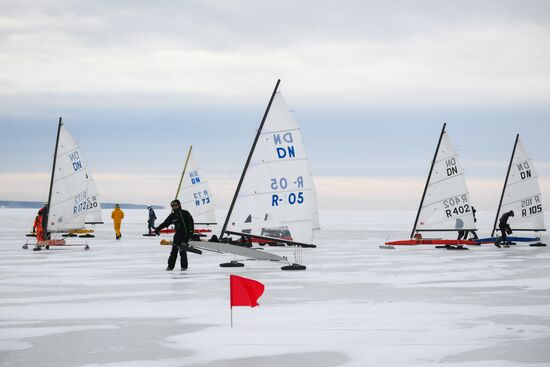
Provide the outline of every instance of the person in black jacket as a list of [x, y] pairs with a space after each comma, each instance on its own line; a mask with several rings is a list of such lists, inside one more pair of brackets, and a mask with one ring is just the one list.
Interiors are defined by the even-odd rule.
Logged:
[[148, 209], [148, 227], [149, 235], [151, 235], [155, 228], [154, 225], [155, 221], [157, 218], [152, 206], [149, 206]]
[[507, 233], [512, 233], [512, 231], [508, 223], [508, 221], [510, 217], [514, 217], [514, 213], [513, 211], [509, 211], [509, 212], [504, 213], [501, 217], [499, 221], [499, 229], [501, 232], [502, 236], [498, 238], [496, 242], [495, 241], [495, 246], [499, 247], [500, 249], [500, 243], [505, 242], [507, 238]]
[[168, 265], [166, 270], [170, 272], [174, 268], [177, 258], [178, 250], [180, 254], [180, 258], [181, 270], [183, 271], [187, 270], [188, 266], [187, 252], [185, 248], [194, 231], [194, 221], [192, 215], [187, 211], [182, 209], [180, 201], [176, 199], [171, 202], [172, 212], [163, 223], [156, 227], [155, 232], [158, 236], [160, 234], [160, 230], [167, 227], [172, 224], [173, 224], [176, 231], [173, 238], [172, 250], [168, 259]]

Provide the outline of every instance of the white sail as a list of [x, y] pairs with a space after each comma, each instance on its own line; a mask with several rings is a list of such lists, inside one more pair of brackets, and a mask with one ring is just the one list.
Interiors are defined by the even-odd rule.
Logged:
[[315, 230], [320, 230], [319, 214], [317, 202], [317, 197], [316, 192], [314, 187], [313, 190], [313, 196], [312, 194], [314, 204], [312, 207], [312, 224], [313, 222], [312, 229]]
[[90, 224], [98, 224], [103, 223], [101, 211], [101, 207], [95, 181], [92, 176], [90, 172], [88, 167], [86, 168], [87, 184], [88, 188], [87, 197], [87, 209], [85, 223]]
[[545, 230], [544, 218], [544, 214], [541, 191], [539, 186], [538, 177], [535, 169], [533, 160], [528, 155], [519, 137], [512, 159], [508, 179], [506, 184], [500, 210], [496, 217], [499, 218], [504, 213], [513, 210], [515, 215], [509, 218], [508, 223], [512, 229], [535, 230]]
[[228, 231], [253, 234], [268, 237], [281, 238], [311, 245], [313, 238], [313, 229], [318, 226], [317, 205], [313, 182], [300, 130], [292, 116], [281, 93], [277, 91], [275, 95], [250, 161], [247, 172], [236, 200], [227, 227]]
[[212, 224], [216, 224], [215, 206], [208, 182], [201, 166], [196, 161], [190, 151], [187, 163], [186, 170], [184, 173], [181, 190], [179, 196], [183, 208], [189, 211], [193, 217], [195, 223]]
[[436, 230], [446, 231], [453, 230], [475, 230], [475, 225], [472, 210], [472, 206], [465, 180], [463, 171], [459, 163], [457, 154], [448, 135], [445, 131], [442, 136], [430, 179], [418, 218], [416, 231], [429, 230], [433, 231]]
[[87, 190], [88, 186], [85, 169], [83, 165], [83, 161], [77, 144], [67, 130], [61, 124], [59, 134], [58, 148], [56, 154], [56, 160], [55, 169], [53, 173], [53, 184], [51, 188], [51, 200], [49, 207], [47, 229], [48, 232], [62, 232], [70, 230], [83, 229], [87, 210]]

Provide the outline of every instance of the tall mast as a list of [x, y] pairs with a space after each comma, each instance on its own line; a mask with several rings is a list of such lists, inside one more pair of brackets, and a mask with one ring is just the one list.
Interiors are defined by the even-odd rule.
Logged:
[[280, 79], [278, 79], [264, 114], [253, 143], [246, 162], [242, 173], [236, 190], [233, 198], [227, 215], [223, 226], [220, 235], [220, 240], [225, 232], [225, 231], [235, 203], [243, 182], [245, 176], [250, 162], [256, 145], [261, 133], [262, 129], [271, 107], [274, 98], [280, 83]]
[[491, 234], [491, 237], [493, 237], [495, 232], [496, 225], [498, 220], [505, 191], [508, 180], [511, 167], [517, 146], [517, 145], [519, 138], [519, 134], [517, 134], [516, 137], [513, 149], [508, 168], [501, 195], [494, 223]]
[[437, 146], [434, 155], [426, 183], [416, 216], [415, 222], [412, 230], [410, 236], [411, 240], [414, 236], [414, 233], [416, 229], [420, 213], [425, 197], [431, 177], [437, 156], [442, 139], [445, 132], [446, 124], [444, 122], [441, 132]]
[[177, 199], [178, 198], [181, 186], [187, 167], [188, 163], [191, 154], [192, 148], [192, 144], [189, 149], [188, 153], [181, 176], [176, 194], [175, 199]]
[[60, 133], [61, 126], [63, 125], [62, 121], [62, 117], [59, 117], [59, 121], [58, 126], [56, 141], [54, 153], [53, 163], [52, 167], [50, 184], [48, 197], [47, 208], [45, 216], [45, 220], [44, 231], [47, 237], [47, 230], [49, 217], [49, 213], [51, 206], [52, 192], [56, 162]]

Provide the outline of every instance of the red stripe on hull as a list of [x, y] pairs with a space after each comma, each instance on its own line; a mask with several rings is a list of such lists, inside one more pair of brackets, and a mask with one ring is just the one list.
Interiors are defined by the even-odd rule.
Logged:
[[406, 246], [406, 245], [410, 246], [421, 245], [451, 245], [455, 246], [460, 245], [474, 245], [479, 244], [475, 241], [465, 240], [454, 240], [432, 239], [421, 239], [417, 240], [414, 239], [410, 240], [403, 240], [386, 242], [385, 245], [402, 245]]
[[[194, 233], [208, 233], [212, 231], [209, 229], [196, 229], [195, 228]], [[175, 233], [175, 230], [173, 229], [163, 229], [159, 232], [161, 233], [170, 234]]]

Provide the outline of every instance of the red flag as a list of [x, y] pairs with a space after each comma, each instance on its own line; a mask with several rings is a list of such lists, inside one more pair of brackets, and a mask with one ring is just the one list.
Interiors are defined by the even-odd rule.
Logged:
[[263, 294], [265, 287], [263, 284], [257, 281], [250, 279], [234, 275], [230, 275], [230, 306], [248, 306], [252, 307], [259, 306], [257, 301], [259, 297]]

